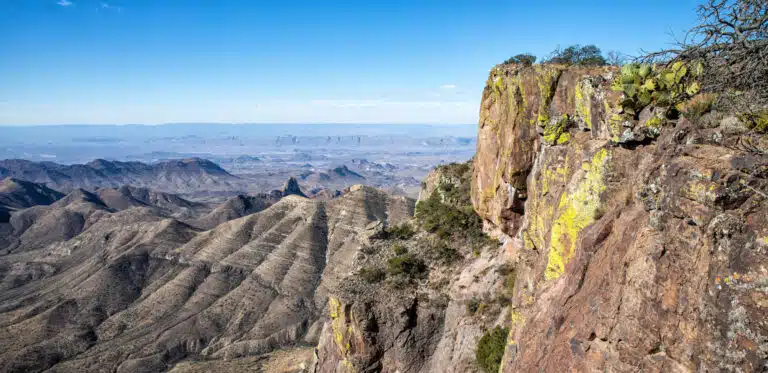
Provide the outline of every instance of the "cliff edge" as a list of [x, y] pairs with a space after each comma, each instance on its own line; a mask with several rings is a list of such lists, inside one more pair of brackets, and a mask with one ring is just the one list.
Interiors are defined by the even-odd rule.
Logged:
[[[761, 371], [768, 368], [768, 324], [764, 321], [768, 304], [768, 179], [768, 156], [759, 150], [768, 142], [766, 136], [752, 132], [735, 116], [695, 103], [703, 99], [695, 83], [695, 67], [673, 66], [674, 74], [642, 66], [586, 68], [551, 65], [535, 66], [499, 65], [492, 70], [483, 93], [472, 185], [472, 203], [487, 228], [505, 241], [503, 253], [515, 264], [516, 284], [509, 316], [504, 324], [510, 329], [501, 372], [555, 371]], [[686, 92], [685, 99], [675, 95], [676, 90]]]

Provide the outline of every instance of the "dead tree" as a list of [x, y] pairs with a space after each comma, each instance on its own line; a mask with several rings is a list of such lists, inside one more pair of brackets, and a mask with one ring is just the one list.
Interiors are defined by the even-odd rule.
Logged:
[[673, 48], [646, 54], [639, 58], [641, 62], [668, 63], [679, 61], [703, 64], [704, 72], [701, 83], [705, 91], [722, 93], [729, 92], [728, 104], [741, 111], [750, 111], [768, 105], [768, 0], [706, 0], [708, 2], [697, 7], [698, 24], [689, 30], [683, 39], [676, 42]]

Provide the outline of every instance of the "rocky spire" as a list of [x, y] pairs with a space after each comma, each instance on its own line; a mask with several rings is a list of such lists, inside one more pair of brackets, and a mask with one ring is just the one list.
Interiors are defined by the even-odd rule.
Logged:
[[292, 195], [296, 195], [306, 197], [306, 196], [301, 190], [298, 182], [295, 177], [290, 177], [283, 187], [282, 191], [282, 195], [285, 196]]

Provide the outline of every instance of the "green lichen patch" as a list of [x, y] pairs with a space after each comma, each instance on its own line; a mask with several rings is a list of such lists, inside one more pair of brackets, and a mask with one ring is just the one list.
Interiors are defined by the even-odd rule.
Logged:
[[746, 124], [746, 126], [750, 129], [756, 132], [763, 133], [768, 133], [768, 110], [761, 111], [750, 113], [744, 113], [738, 117]]
[[550, 120], [544, 128], [544, 134], [543, 138], [545, 143], [549, 145], [561, 144], [566, 142], [570, 139], [570, 134], [566, 132], [571, 122], [571, 120], [568, 115], [564, 114], [556, 120]]
[[600, 195], [606, 188], [604, 181], [604, 176], [606, 165], [609, 160], [610, 155], [606, 149], [600, 149], [592, 158], [590, 163], [584, 165], [585, 174], [572, 193], [564, 192], [561, 197], [558, 207], [560, 214], [552, 226], [548, 261], [545, 273], [545, 279], [552, 280], [561, 277], [565, 270], [565, 266], [574, 254], [579, 233], [594, 221], [595, 213], [600, 207]]
[[667, 120], [658, 116], [653, 116], [647, 120], [644, 124], [646, 128], [645, 133], [649, 136], [654, 138], [659, 136], [661, 132], [661, 129], [666, 121]]

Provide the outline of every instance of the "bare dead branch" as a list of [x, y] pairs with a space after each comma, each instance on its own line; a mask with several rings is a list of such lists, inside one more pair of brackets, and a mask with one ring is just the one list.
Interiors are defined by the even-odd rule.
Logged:
[[702, 62], [705, 72], [701, 83], [704, 90], [718, 92], [731, 91], [740, 93], [729, 97], [750, 100], [742, 103], [731, 101], [738, 106], [765, 107], [768, 103], [768, 0], [708, 0], [697, 8], [699, 23], [686, 32], [682, 40], [677, 40], [672, 48], [649, 53], [642, 51], [642, 55], [635, 60], [640, 62], [670, 64], [677, 61], [690, 62]]

